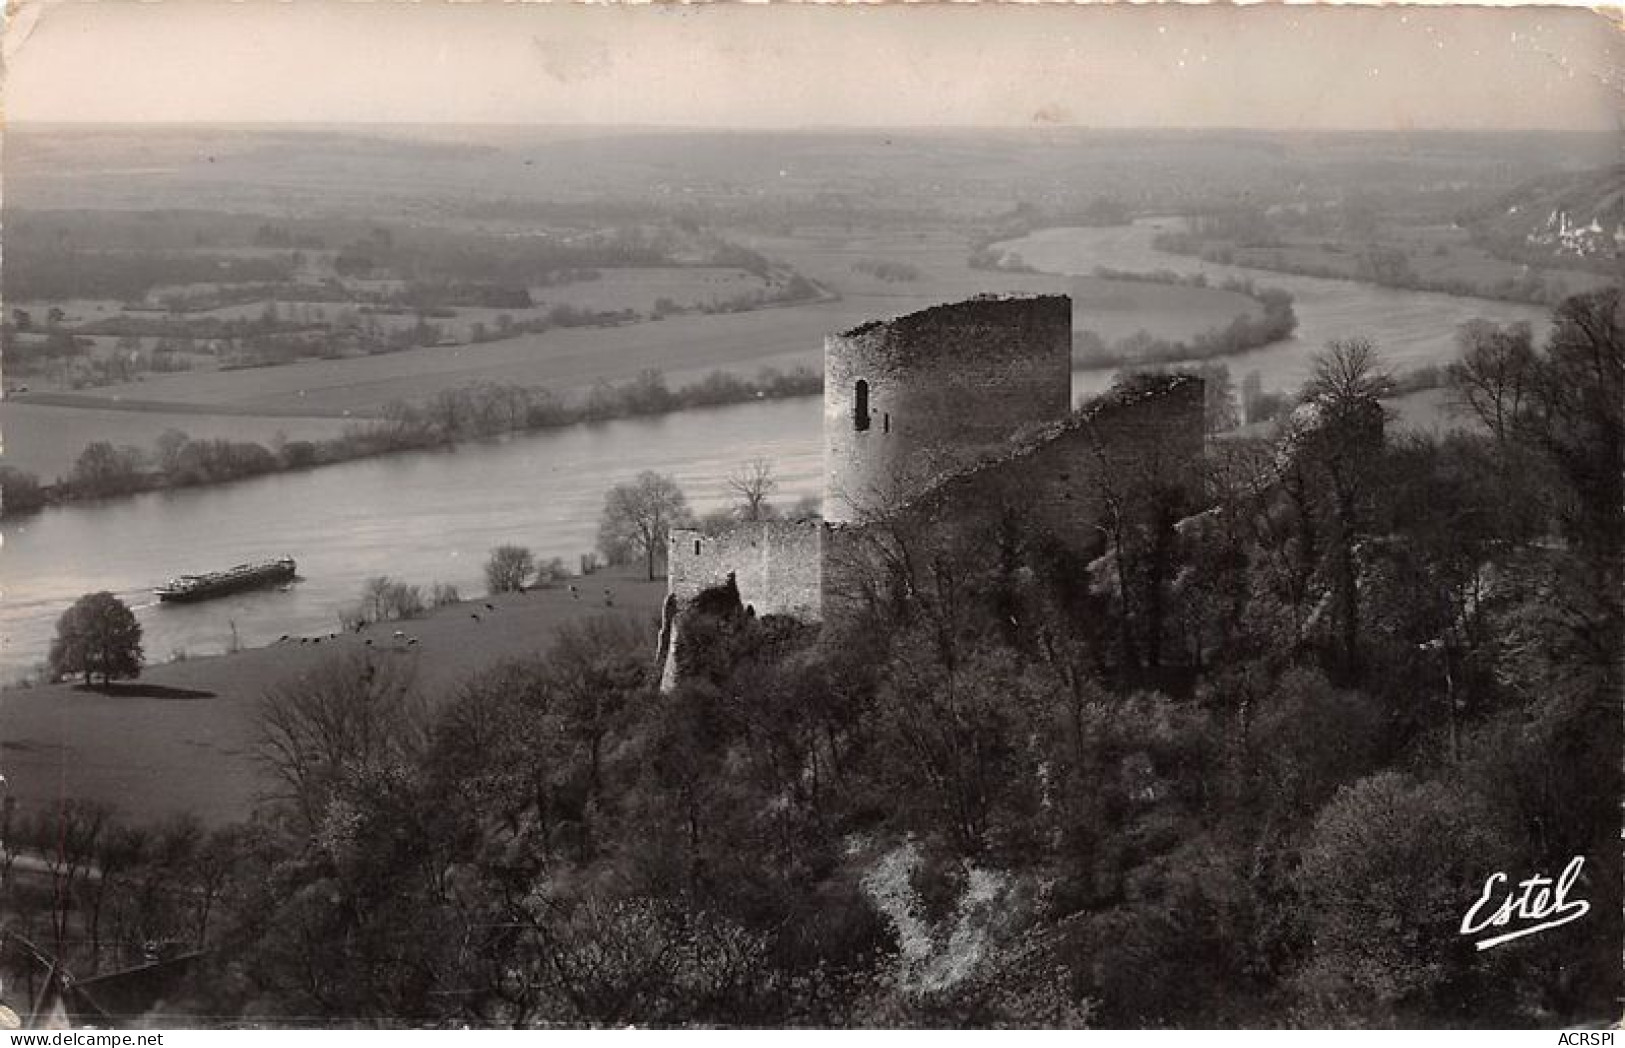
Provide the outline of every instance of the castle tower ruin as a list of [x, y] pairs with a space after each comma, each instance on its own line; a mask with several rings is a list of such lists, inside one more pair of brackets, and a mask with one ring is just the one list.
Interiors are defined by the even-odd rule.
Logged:
[[1017, 512], [1057, 537], [1099, 539], [1098, 521], [1112, 478], [1158, 479], [1184, 487], [1204, 454], [1204, 383], [1192, 374], [1149, 376], [1121, 384], [1077, 411], [1071, 410], [1071, 301], [1063, 295], [982, 296], [855, 328], [825, 340], [825, 491], [823, 520], [742, 522], [718, 535], [678, 529], [670, 535], [668, 596], [658, 646], [662, 691], [677, 686], [682, 616], [720, 586], [756, 616], [785, 615], [810, 623], [838, 621], [864, 600], [865, 587], [881, 570], [865, 543], [885, 519], [952, 528], [992, 513]]
[[1062, 295], [978, 296], [888, 320], [870, 322], [825, 340], [825, 518], [834, 523], [854, 522], [912, 500], [944, 473], [964, 469], [999, 453], [1018, 431], [1065, 417], [1071, 406], [1071, 303]]

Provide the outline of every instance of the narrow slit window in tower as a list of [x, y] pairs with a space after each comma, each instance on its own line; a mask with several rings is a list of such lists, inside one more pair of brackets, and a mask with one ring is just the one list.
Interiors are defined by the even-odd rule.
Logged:
[[694, 554], [697, 556], [701, 554], [701, 540], [696, 539], [694, 542]]
[[868, 401], [869, 385], [865, 379], [858, 379], [855, 386], [854, 411], [854, 423], [856, 431], [866, 431], [870, 426], [870, 418]]
[[888, 433], [890, 432], [890, 418], [889, 413], [883, 413], [883, 432]]

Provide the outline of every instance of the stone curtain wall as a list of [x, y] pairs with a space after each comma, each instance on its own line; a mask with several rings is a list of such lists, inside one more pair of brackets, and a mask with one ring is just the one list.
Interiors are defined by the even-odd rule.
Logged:
[[[825, 413], [826, 468], [825, 515], [833, 522], [850, 522], [887, 512], [926, 492], [935, 476], [1001, 454], [1018, 431], [1065, 417], [1070, 405], [1071, 345], [1071, 304], [1067, 296], [984, 296], [854, 328], [826, 340]], [[859, 381], [865, 384], [867, 405], [860, 405]]]
[[1081, 413], [1082, 421], [1015, 461], [1004, 481], [1016, 485], [1016, 493], [1049, 530], [1065, 537], [1083, 527], [1092, 532], [1108, 494], [1119, 495], [1155, 482], [1197, 493], [1204, 441], [1204, 382], [1192, 376], [1177, 376], [1159, 388], [1122, 396], [1112, 394]]
[[825, 527], [818, 521], [742, 522], [721, 535], [707, 536], [692, 530], [673, 530], [667, 543], [668, 593], [664, 607], [657, 656], [661, 692], [669, 692], [677, 686], [676, 650], [681, 644], [680, 615], [693, 599], [704, 590], [725, 585], [731, 573], [743, 604], [752, 608], [758, 616], [774, 614], [792, 616], [806, 622], [822, 621], [822, 580]]
[[792, 615], [810, 623], [821, 618], [822, 525], [815, 521], [796, 522], [770, 521], [766, 522], [742, 522], [721, 535], [707, 536], [688, 530], [674, 531], [669, 539], [669, 592], [683, 606], [704, 589], [724, 584], [732, 572], [743, 603], [754, 608], [758, 615]]
[[951, 525], [953, 521], [1008, 512], [1030, 520], [1070, 544], [1087, 544], [1094, 535], [1107, 497], [1158, 482], [1196, 492], [1204, 438], [1204, 383], [1191, 375], [1173, 375], [1148, 381], [1137, 388], [1110, 392], [1067, 418], [1012, 444], [1000, 459], [944, 477], [909, 513], [915, 518]]

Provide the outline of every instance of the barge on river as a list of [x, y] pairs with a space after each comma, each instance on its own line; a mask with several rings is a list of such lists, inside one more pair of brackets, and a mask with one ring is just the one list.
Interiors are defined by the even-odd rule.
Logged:
[[296, 569], [295, 561], [290, 556], [275, 560], [239, 565], [226, 570], [198, 575], [185, 575], [173, 579], [154, 590], [160, 601], [179, 602], [203, 600], [246, 589], [290, 581], [295, 577]]

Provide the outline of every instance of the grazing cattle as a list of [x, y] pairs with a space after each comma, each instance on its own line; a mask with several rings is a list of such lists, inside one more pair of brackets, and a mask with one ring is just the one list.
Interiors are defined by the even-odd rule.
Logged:
[[393, 634], [393, 639], [404, 639], [407, 635], [401, 630], [396, 630]]

